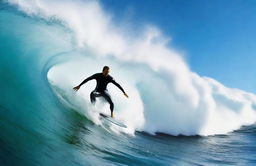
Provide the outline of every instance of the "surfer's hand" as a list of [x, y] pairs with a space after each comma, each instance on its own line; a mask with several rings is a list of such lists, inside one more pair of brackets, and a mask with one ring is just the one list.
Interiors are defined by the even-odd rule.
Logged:
[[128, 96], [125, 92], [124, 94], [128, 99]]
[[76, 91], [78, 91], [80, 88], [79, 84], [78, 86], [74, 87], [73, 89]]

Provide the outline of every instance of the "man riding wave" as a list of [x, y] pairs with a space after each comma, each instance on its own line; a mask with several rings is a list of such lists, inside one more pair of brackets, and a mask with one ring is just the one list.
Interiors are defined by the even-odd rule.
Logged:
[[124, 95], [128, 98], [128, 96], [122, 87], [115, 81], [113, 77], [108, 74], [110, 72], [110, 68], [108, 66], [104, 66], [102, 72], [100, 73], [93, 74], [93, 75], [87, 78], [83, 81], [77, 86], [73, 88], [76, 91], [78, 91], [82, 85], [89, 81], [89, 80], [96, 79], [97, 82], [96, 87], [90, 94], [90, 99], [92, 104], [95, 104], [96, 100], [96, 97], [104, 97], [109, 104], [110, 104], [111, 115], [112, 119], [114, 116], [113, 112], [114, 108], [114, 104], [112, 101], [111, 97], [108, 92], [107, 88], [107, 84], [109, 83], [113, 83], [115, 85], [122, 91]]

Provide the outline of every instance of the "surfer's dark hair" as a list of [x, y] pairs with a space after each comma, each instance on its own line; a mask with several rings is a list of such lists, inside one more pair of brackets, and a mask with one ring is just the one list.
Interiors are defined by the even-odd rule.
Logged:
[[109, 69], [109, 66], [104, 66], [102, 71], [106, 70], [104, 69]]

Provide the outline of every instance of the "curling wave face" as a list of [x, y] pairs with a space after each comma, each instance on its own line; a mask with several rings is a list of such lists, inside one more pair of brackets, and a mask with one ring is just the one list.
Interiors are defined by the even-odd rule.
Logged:
[[[137, 36], [126, 30], [119, 24], [112, 21], [111, 15], [105, 12], [98, 1], [57, 1], [53, 0], [39, 1], [23, 1], [9, 0], [7, 3], [16, 7], [25, 15], [18, 17], [29, 17], [29, 19], [23, 19], [22, 25], [17, 22], [12, 22], [14, 15], [7, 16], [11, 22], [9, 28], [5, 25], [1, 25], [1, 40], [5, 40], [6, 44], [0, 49], [5, 51], [2, 57], [1, 65], [7, 72], [3, 73], [5, 80], [11, 80], [9, 85], [9, 95], [3, 97], [7, 100], [0, 105], [13, 105], [8, 101], [24, 100], [23, 103], [39, 102], [36, 108], [26, 106], [31, 109], [44, 110], [52, 106], [53, 94], [49, 86], [48, 81], [57, 94], [56, 89], [61, 89], [68, 99], [76, 98], [69, 103], [75, 103], [76, 108], [81, 108], [91, 121], [96, 121], [89, 112], [89, 104], [83, 105], [79, 100], [89, 103], [88, 93], [93, 86], [93, 82], [83, 89], [77, 96], [69, 90], [86, 77], [98, 71], [106, 63], [111, 66], [113, 75], [116, 79], [127, 91], [130, 99], [126, 100], [118, 90], [113, 87], [109, 87], [117, 106], [116, 111], [122, 121], [130, 127], [128, 132], [143, 131], [153, 134], [159, 132], [174, 135], [204, 135], [225, 134], [239, 128], [243, 125], [250, 125], [256, 122], [256, 98], [254, 94], [235, 89], [227, 88], [212, 78], [202, 77], [191, 71], [182, 56], [169, 46], [168, 39], [162, 35], [160, 30], [153, 26], [145, 25], [140, 29], [141, 35]], [[24, 98], [24, 94], [29, 95], [34, 99]], [[7, 43], [10, 38], [17, 43]], [[2, 24], [8, 21], [1, 17]], [[11, 24], [20, 27], [17, 31]], [[38, 26], [38, 22], [43, 22], [44, 26]], [[8, 52], [5, 48], [15, 48]], [[18, 109], [21, 105], [17, 105], [14, 109]], [[15, 94], [16, 100], [10, 94]], [[15, 64], [14, 70], [11, 68]], [[6, 84], [1, 81], [1, 85]]]

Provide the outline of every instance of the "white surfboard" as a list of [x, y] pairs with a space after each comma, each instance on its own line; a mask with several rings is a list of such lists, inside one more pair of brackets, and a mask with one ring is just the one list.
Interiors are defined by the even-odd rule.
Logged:
[[100, 116], [110, 122], [120, 127], [127, 128], [127, 126], [120, 122], [115, 119], [114, 120], [111, 116], [101, 113], [99, 113]]

